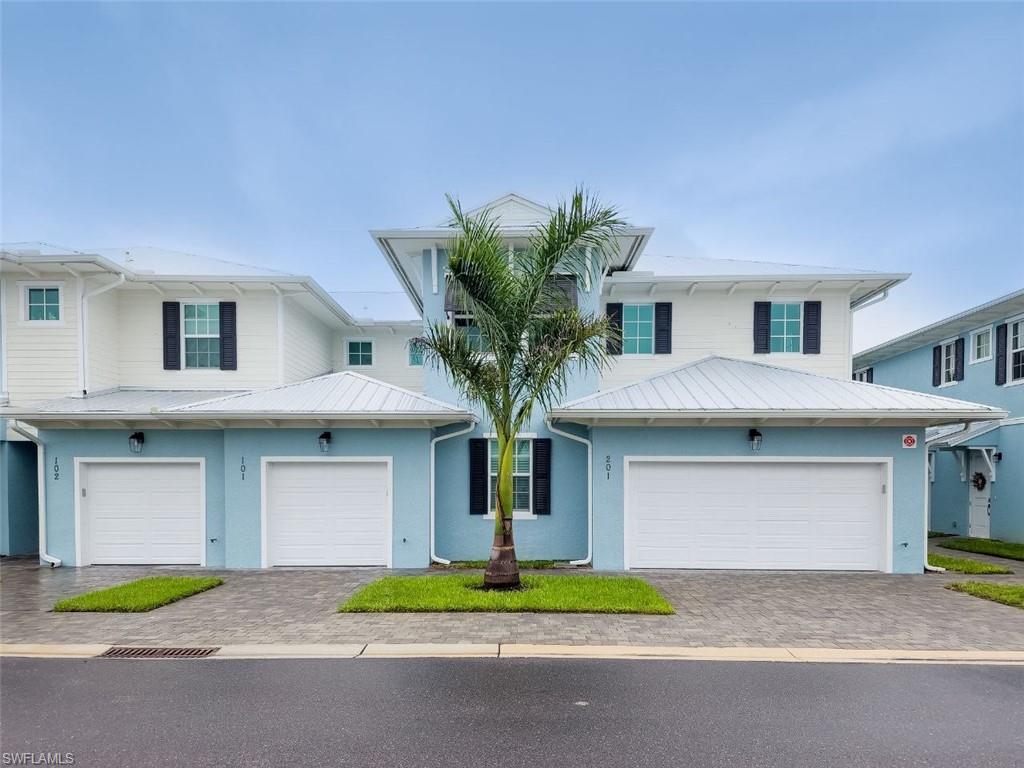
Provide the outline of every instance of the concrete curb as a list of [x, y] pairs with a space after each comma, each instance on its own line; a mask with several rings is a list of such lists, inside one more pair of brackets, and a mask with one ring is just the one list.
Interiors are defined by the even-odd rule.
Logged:
[[[1024, 650], [988, 651], [960, 650], [798, 648], [776, 647], [718, 647], [567, 645], [472, 643], [352, 643], [348, 644], [239, 644], [222, 646], [207, 659], [397, 659], [424, 658], [597, 659], [844, 663], [908, 663], [1024, 665]], [[0, 657], [45, 658], [94, 658], [110, 648], [108, 644], [0, 644]]]

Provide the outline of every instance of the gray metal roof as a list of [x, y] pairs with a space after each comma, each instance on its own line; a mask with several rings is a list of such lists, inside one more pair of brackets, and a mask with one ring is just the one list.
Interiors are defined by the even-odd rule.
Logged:
[[1018, 418], [1009, 418], [1000, 420], [980, 421], [968, 424], [959, 424], [957, 429], [952, 428], [944, 431], [940, 429], [928, 429], [927, 434], [927, 441], [928, 447], [933, 449], [950, 448], [963, 444], [975, 438], [987, 434], [1000, 427], [1024, 424], [1024, 419]]
[[230, 394], [237, 394], [237, 391], [214, 390], [171, 390], [122, 389], [89, 395], [84, 397], [67, 397], [50, 400], [24, 407], [14, 406], [4, 410], [6, 416], [8, 411], [15, 413], [28, 412], [42, 414], [128, 414], [153, 413]]
[[384, 419], [406, 417], [435, 416], [471, 418], [472, 414], [456, 407], [408, 390], [350, 371], [343, 371], [273, 388], [231, 395], [172, 409], [177, 414], [207, 415], [216, 414], [226, 417], [249, 415], [272, 415], [276, 418], [358, 416]]
[[935, 395], [828, 377], [762, 363], [715, 356], [710, 356], [635, 383], [575, 400], [551, 411], [554, 418], [612, 419], [638, 417], [651, 419], [692, 417], [798, 418], [824, 421], [862, 419], [869, 421], [895, 419], [933, 424], [1005, 417], [1005, 412], [994, 407], [961, 401]]
[[1019, 313], [1024, 312], [1024, 288], [1013, 292], [941, 320], [857, 353], [854, 357], [854, 368], [859, 369], [871, 366], [885, 359], [977, 329], [996, 321]]

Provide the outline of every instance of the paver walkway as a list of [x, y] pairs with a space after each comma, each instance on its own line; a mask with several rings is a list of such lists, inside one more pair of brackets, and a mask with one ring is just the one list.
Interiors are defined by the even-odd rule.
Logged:
[[[515, 614], [337, 614], [336, 606], [361, 586], [388, 572], [383, 569], [276, 569], [268, 571], [211, 571], [199, 569], [114, 566], [42, 569], [34, 561], [5, 559], [0, 566], [0, 640], [12, 643], [93, 643], [182, 645], [256, 643], [474, 642], [712, 646], [768, 646], [978, 650], [1024, 650], [1024, 611], [944, 589], [944, 585], [964, 577], [955, 573], [901, 576], [863, 573], [716, 571], [649, 571], [639, 574], [654, 584], [677, 609], [675, 616], [630, 616]], [[147, 575], [191, 572], [222, 575], [225, 585], [145, 614], [90, 614], [49, 612], [57, 599]], [[1024, 583], [1024, 566], [1014, 575], [979, 579]]]

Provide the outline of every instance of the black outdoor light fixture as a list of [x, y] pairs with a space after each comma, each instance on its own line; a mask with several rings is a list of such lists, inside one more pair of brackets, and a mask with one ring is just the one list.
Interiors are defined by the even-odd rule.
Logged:
[[129, 436], [129, 448], [132, 453], [139, 454], [142, 452], [145, 439], [143, 432], [135, 432]]
[[762, 446], [763, 438], [762, 434], [756, 429], [751, 428], [748, 433], [748, 437], [751, 449], [754, 452], [758, 452]]
[[331, 432], [325, 431], [320, 434], [318, 438], [318, 442], [321, 453], [328, 453], [332, 437]]

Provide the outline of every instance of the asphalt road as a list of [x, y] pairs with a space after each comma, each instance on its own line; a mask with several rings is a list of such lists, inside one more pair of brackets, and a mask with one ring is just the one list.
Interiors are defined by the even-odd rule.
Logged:
[[0, 737], [3, 752], [73, 752], [75, 767], [208, 766], [498, 767], [647, 766], [780, 766], [943, 766], [1020, 766], [1024, 756], [1024, 667], [653, 661], [528, 660], [305, 660], [285, 661], [49, 660], [5, 659], [0, 662]]

